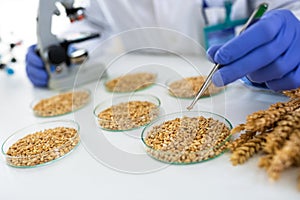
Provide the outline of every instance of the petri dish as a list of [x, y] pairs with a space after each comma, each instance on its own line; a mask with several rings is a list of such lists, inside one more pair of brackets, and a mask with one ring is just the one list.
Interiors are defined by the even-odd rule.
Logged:
[[65, 91], [58, 94], [47, 97], [34, 100], [31, 104], [31, 108], [35, 116], [40, 117], [54, 117], [63, 115], [68, 114], [82, 108], [90, 102], [91, 96], [91, 92], [87, 89], [79, 89], [77, 90]]
[[141, 71], [137, 72], [133, 72], [122, 75], [117, 76], [115, 75], [107, 78], [107, 79], [104, 83], [104, 84], [106, 91], [110, 92], [119, 93], [126, 93], [140, 91], [148, 88], [153, 85], [156, 82], [157, 74], [150, 72], [144, 71]]
[[187, 112], [181, 112], [165, 115], [158, 118], [146, 126], [142, 131], [141, 138], [144, 148], [148, 155], [157, 160], [166, 163], [181, 165], [192, 164], [213, 159], [219, 156], [226, 151], [226, 142], [231, 138], [230, 131], [233, 125], [224, 117], [210, 112], [200, 111], [195, 111], [191, 112], [185, 111]]
[[158, 117], [160, 110], [161, 101], [156, 97], [151, 95], [141, 94], [136, 94], [132, 95], [125, 95], [111, 98], [100, 103], [95, 107], [94, 112], [94, 117], [95, 115], [97, 125], [102, 129], [112, 131], [124, 131], [136, 129], [146, 125]]
[[[206, 78], [206, 76], [190, 76], [192, 77], [177, 78], [168, 80], [166, 84], [168, 89], [168, 94], [171, 96], [179, 98], [190, 99], [195, 97], [203, 84]], [[224, 88], [226, 87], [216, 87], [215, 85], [211, 84], [210, 85], [204, 93], [201, 98], [209, 97], [218, 94], [226, 89]]]
[[64, 157], [73, 151], [78, 145], [80, 141], [79, 130], [79, 125], [77, 122], [70, 120], [58, 120], [47, 122], [34, 124], [19, 130], [14, 133], [3, 142], [1, 151], [5, 158], [7, 164], [13, 167], [22, 168], [31, 168], [48, 164], [58, 160]]

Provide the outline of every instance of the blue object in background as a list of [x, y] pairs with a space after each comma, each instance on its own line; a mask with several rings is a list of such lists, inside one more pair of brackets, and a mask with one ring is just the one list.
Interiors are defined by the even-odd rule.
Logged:
[[14, 70], [7, 65], [8, 64], [0, 63], [0, 70], [4, 70], [7, 74], [8, 75], [13, 75], [14, 74]]
[[22, 43], [22, 41], [21, 40], [16, 42], [6, 43], [4, 43], [0, 36], [0, 44], [1, 42], [0, 51], [1, 51], [0, 58], [0, 69], [8, 75], [13, 75], [14, 73], [14, 69], [9, 65], [12, 65], [17, 62], [17, 60], [15, 56], [13, 54], [13, 49], [16, 47], [21, 45]]
[[12, 68], [6, 67], [6, 73], [9, 75], [13, 75], [14, 74], [14, 70]]

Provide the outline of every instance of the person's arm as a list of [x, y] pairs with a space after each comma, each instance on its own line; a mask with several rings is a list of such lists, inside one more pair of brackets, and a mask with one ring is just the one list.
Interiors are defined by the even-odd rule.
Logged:
[[207, 52], [211, 60], [222, 65], [223, 67], [217, 71], [213, 78], [214, 85], [221, 86], [226, 85], [245, 76], [247, 76], [249, 80], [255, 83], [263, 83], [272, 90], [277, 91], [292, 89], [300, 87], [300, 59], [299, 55], [300, 47], [300, 22], [290, 10], [273, 10], [266, 13], [261, 19], [251, 26], [239, 36], [226, 43], [225, 45], [210, 48]]

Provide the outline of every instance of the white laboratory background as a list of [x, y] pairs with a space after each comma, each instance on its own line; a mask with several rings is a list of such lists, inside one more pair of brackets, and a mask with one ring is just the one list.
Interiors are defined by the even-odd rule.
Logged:
[[[257, 156], [251, 159], [243, 165], [235, 167], [231, 165], [228, 152], [210, 161], [191, 165], [177, 166], [161, 165], [161, 168], [146, 173], [133, 173], [116, 168], [98, 159], [93, 150], [96, 146], [90, 147], [83, 141], [73, 152], [61, 160], [45, 166], [28, 169], [13, 168], [7, 165], [2, 155], [0, 157], [0, 200], [60, 200], [64, 199], [77, 200], [94, 200], [98, 199], [107, 200], [148, 200], [191, 199], [216, 200], [224, 199], [237, 200], [251, 200], [258, 199], [269, 200], [282, 199], [295, 200], [300, 198], [300, 193], [296, 187], [296, 175], [300, 174], [296, 169], [286, 170], [277, 182], [270, 182], [265, 171], [257, 166]], [[12, 40], [22, 40], [22, 45], [15, 51], [18, 61], [13, 67], [16, 74], [8, 76], [0, 70], [0, 145], [15, 131], [32, 124], [48, 121], [49, 119], [35, 117], [30, 108], [30, 103], [37, 97], [48, 96], [56, 92], [45, 89], [35, 88], [26, 77], [25, 68], [25, 55], [27, 47], [32, 44], [36, 43], [36, 20], [38, 0], [0, 0], [0, 29], [1, 45]], [[246, 116], [255, 111], [267, 108], [270, 104], [280, 101], [287, 101], [285, 97], [265, 92], [252, 90], [243, 86], [239, 81], [227, 87], [227, 91], [210, 99], [201, 100], [198, 104], [196, 109], [218, 112], [226, 117], [234, 126], [245, 121]], [[105, 133], [103, 137], [113, 145], [125, 151], [140, 154], [144, 153], [142, 144], [140, 140], [121, 133]], [[165, 113], [181, 110], [175, 106], [182, 105], [181, 109], [189, 104], [191, 100], [180, 100], [180, 103], [167, 95], [163, 88], [152, 87], [144, 92], [158, 96], [162, 100]], [[150, 58], [146, 56], [137, 57], [133, 55], [125, 59], [120, 59], [111, 70], [116, 69], [120, 66], [129, 66], [137, 65]], [[191, 71], [181, 68], [184, 64], [169, 57], [159, 56], [154, 58], [160, 63], [171, 63], [179, 73], [181, 69], [183, 74], [190, 75]], [[85, 137], [89, 134], [101, 134], [93, 125], [95, 121], [85, 122], [80, 118], [83, 127], [82, 131]], [[96, 94], [95, 98], [87, 108], [91, 110], [94, 104], [112, 96], [103, 90]], [[213, 66], [204, 58], [191, 58], [192, 62], [198, 65], [204, 65]], [[76, 119], [76, 114], [70, 114], [53, 119]], [[85, 86], [92, 91], [96, 91], [94, 83]], [[128, 158], [116, 157], [110, 158], [114, 160], [123, 161]], [[60, 22], [63, 28], [69, 23], [64, 20]], [[85, 109], [78, 111], [85, 115]], [[109, 156], [110, 152], [101, 152]], [[152, 160], [155, 166], [158, 161]], [[209, 72], [207, 67], [204, 73]]]

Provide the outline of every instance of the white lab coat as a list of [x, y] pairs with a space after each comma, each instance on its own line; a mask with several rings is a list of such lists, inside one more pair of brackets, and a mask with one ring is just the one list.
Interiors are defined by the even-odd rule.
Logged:
[[[90, 4], [86, 11], [87, 20], [74, 24], [75, 30], [101, 32], [102, 36], [99, 41], [90, 43], [103, 43], [106, 39], [114, 40], [113, 37], [120, 39], [117, 47], [131, 50], [136, 48], [151, 47], [156, 47], [165, 49], [177, 53], [192, 53], [204, 51], [203, 45], [204, 43], [202, 30], [205, 23], [201, 12], [202, 0], [90, 0]], [[269, 10], [275, 8], [287, 8], [292, 10], [297, 14], [300, 10], [300, 1], [292, 0], [235, 0], [232, 10], [232, 18], [234, 19], [247, 17], [249, 14], [249, 9], [252, 9], [262, 2], [269, 2]], [[206, 0], [209, 6], [219, 6], [222, 0]]]
[[[277, 9], [288, 9], [292, 11], [299, 19], [300, 17], [300, 1], [298, 0], [235, 0], [233, 5], [231, 18], [233, 19], [237, 19], [247, 17], [253, 9], [261, 3], [265, 2], [269, 4], [268, 10]], [[205, 0], [208, 1], [214, 1], [212, 0]]]

